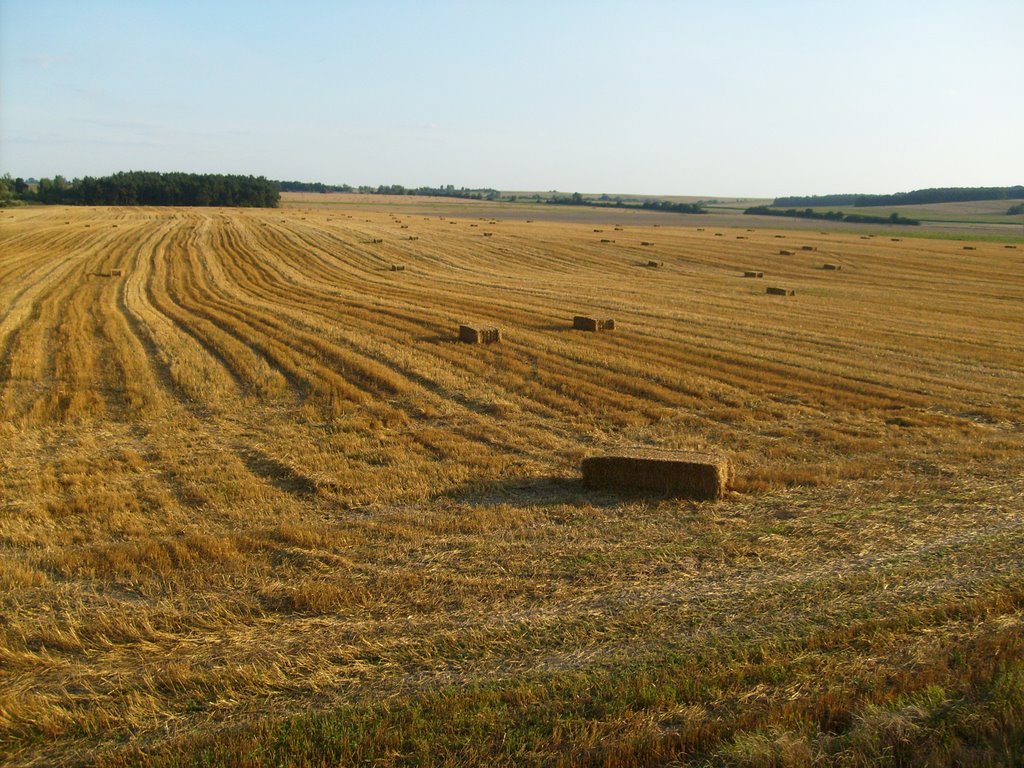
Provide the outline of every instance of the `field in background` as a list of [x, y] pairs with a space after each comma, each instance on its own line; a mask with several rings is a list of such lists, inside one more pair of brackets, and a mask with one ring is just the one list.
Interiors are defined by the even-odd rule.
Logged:
[[[824, 207], [818, 211], [840, 210], [846, 213], [885, 216], [895, 213], [922, 221], [921, 226], [889, 226], [787, 218], [743, 215], [743, 211], [750, 207], [772, 204], [770, 199], [719, 198], [710, 200], [706, 214], [683, 214], [637, 209], [602, 209], [597, 207], [553, 205], [522, 200], [516, 204], [455, 198], [339, 193], [282, 193], [282, 204], [286, 209], [333, 210], [341, 215], [362, 211], [390, 211], [400, 215], [445, 215], [479, 217], [500, 217], [509, 221], [541, 220], [554, 222], [599, 224], [611, 222], [628, 223], [635, 226], [710, 227], [755, 227], [886, 236], [1002, 240], [1009, 242], [1024, 242], [1024, 215], [1005, 216], [1008, 206], [1022, 201], [1009, 200], [884, 207]], [[691, 197], [656, 198], [678, 202], [695, 202], [703, 198]], [[532, 193], [512, 193], [527, 196]]]
[[[10, 763], [160, 764], [411, 763], [652, 765], [687, 760], [746, 765], [1017, 757], [1024, 721], [1024, 281], [1024, 245], [772, 229], [705, 225], [677, 215], [581, 210], [582, 221], [515, 220], [519, 206], [379, 199], [368, 205], [274, 210], [25, 208], [0, 212], [0, 758]], [[584, 490], [577, 477], [579, 459], [610, 446], [639, 445], [727, 451], [738, 467], [734, 494], [714, 504], [623, 496]], [[502, 344], [475, 347], [454, 342], [458, 322], [500, 325]], [[573, 314], [614, 317], [614, 333], [572, 332]], [[765, 296], [766, 285], [796, 289], [794, 297]]]

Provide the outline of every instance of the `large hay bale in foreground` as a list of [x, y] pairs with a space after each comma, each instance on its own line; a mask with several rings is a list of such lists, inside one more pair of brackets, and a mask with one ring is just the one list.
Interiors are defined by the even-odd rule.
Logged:
[[716, 454], [654, 449], [628, 449], [623, 451], [584, 459], [581, 465], [584, 483], [590, 487], [617, 490], [637, 490], [698, 499], [717, 499], [722, 497], [727, 489], [730, 475], [729, 460]]
[[573, 328], [577, 330], [581, 330], [594, 332], [604, 330], [614, 330], [615, 326], [615, 319], [600, 319], [584, 316], [574, 316], [573, 321]]
[[472, 326], [463, 324], [459, 328], [459, 341], [467, 343], [477, 344], [496, 343], [501, 341], [501, 333], [499, 328], [495, 327]]

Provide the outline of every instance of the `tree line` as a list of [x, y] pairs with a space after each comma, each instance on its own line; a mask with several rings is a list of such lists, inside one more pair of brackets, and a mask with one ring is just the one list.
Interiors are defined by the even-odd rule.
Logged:
[[638, 203], [628, 203], [619, 198], [612, 200], [608, 199], [606, 195], [596, 200], [576, 192], [569, 196], [559, 195], [554, 195], [546, 200], [546, 204], [557, 205], [601, 207], [612, 208], [637, 208], [678, 213], [695, 214], [707, 212], [702, 202], [691, 203], [678, 203], [666, 200], [648, 200]]
[[818, 212], [808, 208], [801, 210], [791, 208], [786, 210], [772, 208], [767, 206], [758, 206], [745, 209], [744, 214], [788, 217], [835, 221], [847, 223], [920, 225], [920, 221], [893, 213], [889, 217], [858, 214], [850, 214], [839, 211]]
[[14, 198], [46, 204], [82, 205], [211, 206], [236, 207], [277, 207], [281, 196], [274, 184], [263, 177], [217, 174], [168, 173], [131, 171], [100, 177], [85, 177], [68, 181], [62, 176], [41, 179], [34, 190], [21, 179], [14, 179]]
[[1024, 185], [1005, 187], [964, 187], [930, 188], [891, 194], [836, 194], [828, 195], [779, 197], [774, 200], [773, 207], [780, 208], [843, 206], [865, 207], [872, 206], [890, 206], [952, 202], [965, 202], [1024, 198]]

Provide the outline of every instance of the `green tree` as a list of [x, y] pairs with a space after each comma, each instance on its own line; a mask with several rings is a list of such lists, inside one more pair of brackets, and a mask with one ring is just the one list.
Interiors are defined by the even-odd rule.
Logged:
[[0, 206], [4, 206], [9, 204], [14, 200], [15, 186], [15, 182], [11, 179], [10, 174], [5, 173], [0, 179]]

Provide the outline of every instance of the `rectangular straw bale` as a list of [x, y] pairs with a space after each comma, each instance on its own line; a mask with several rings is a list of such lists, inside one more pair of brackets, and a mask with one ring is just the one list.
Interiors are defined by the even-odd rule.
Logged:
[[612, 330], [616, 327], [614, 319], [600, 319], [584, 316], [574, 316], [573, 321], [573, 328], [577, 330], [590, 331], [594, 332], [604, 330]]
[[642, 491], [704, 500], [721, 498], [727, 490], [730, 477], [730, 465], [727, 459], [718, 454], [654, 449], [629, 449], [604, 455], [585, 458], [581, 464], [584, 483], [589, 487], [613, 490]]
[[842, 266], [838, 264], [825, 263], [821, 266], [823, 270], [827, 270], [838, 271], [842, 269]]
[[801, 250], [808, 251], [815, 251], [818, 249], [814, 246], [804, 245], [802, 247], [801, 245]]
[[390, 268], [392, 272], [393, 271], [405, 271], [406, 268], [405, 265], [397, 264], [392, 264]]
[[647, 266], [653, 268], [657, 268], [663, 266], [663, 262], [654, 260], [647, 261]]
[[746, 278], [763, 278], [764, 275], [762, 271], [745, 271], [743, 276]]
[[501, 342], [501, 331], [496, 327], [483, 327], [473, 326], [462, 324], [459, 328], [459, 340], [466, 343], [481, 344]]
[[792, 251], [784, 249], [779, 250], [779, 255], [795, 255]]
[[795, 296], [795, 290], [777, 287], [766, 287], [766, 293], [772, 295], [791, 296]]
[[113, 277], [119, 277], [123, 275], [122, 269], [111, 269], [109, 274]]

